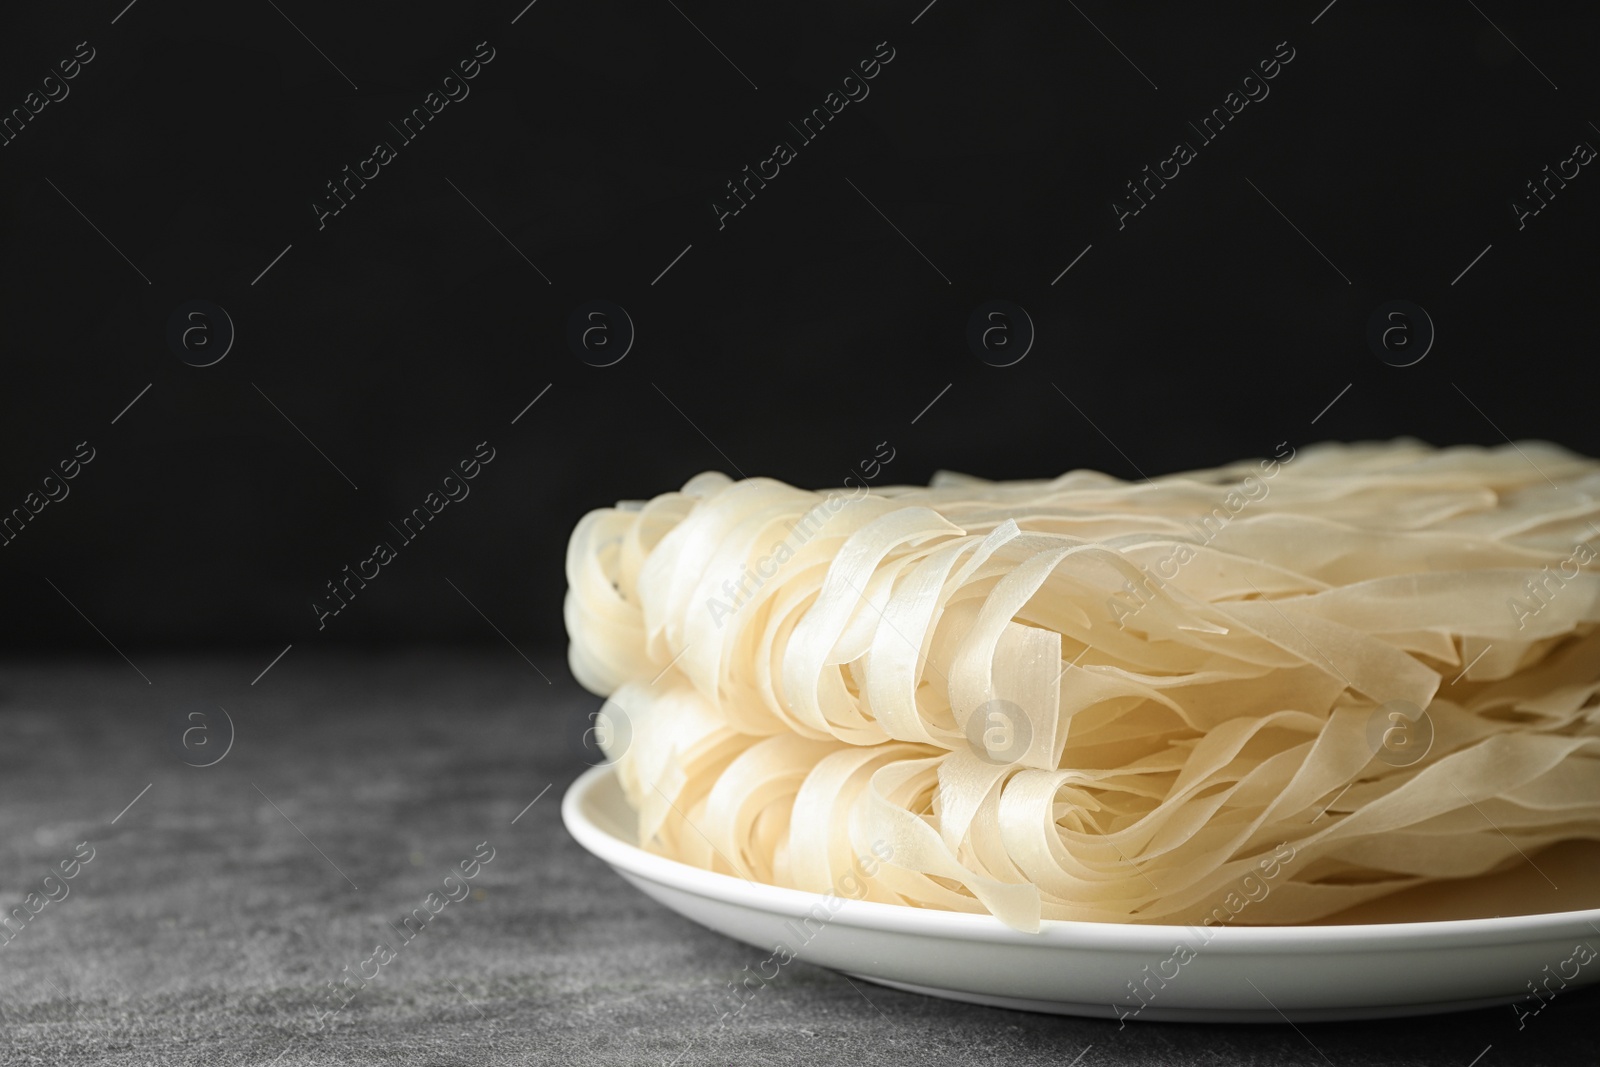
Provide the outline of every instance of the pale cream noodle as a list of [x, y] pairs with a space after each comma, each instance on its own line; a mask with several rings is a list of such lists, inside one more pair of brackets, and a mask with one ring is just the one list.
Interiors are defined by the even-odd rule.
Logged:
[[[1400, 441], [1281, 450], [1278, 457], [1131, 483], [1083, 470], [1048, 481], [995, 482], [941, 473], [929, 487], [884, 486], [850, 496], [704, 473], [674, 493], [585, 515], [569, 541], [565, 613], [573, 674], [630, 728], [610, 731], [620, 779], [639, 816], [640, 844], [661, 855], [747, 879], [822, 893], [841, 883], [875, 842], [893, 853], [865, 882], [869, 900], [993, 915], [1022, 930], [1048, 919], [1150, 922], [1226, 921], [1248, 897], [1240, 923], [1305, 923], [1411, 885], [1502, 871], [1560, 840], [1600, 839], [1600, 571], [1591, 542], [1600, 540], [1600, 463], [1545, 443], [1441, 449]], [[1432, 743], [1414, 763], [1383, 750], [1392, 707], [1425, 708]], [[1014, 720], [992, 744], [995, 709], [1013, 709]]]

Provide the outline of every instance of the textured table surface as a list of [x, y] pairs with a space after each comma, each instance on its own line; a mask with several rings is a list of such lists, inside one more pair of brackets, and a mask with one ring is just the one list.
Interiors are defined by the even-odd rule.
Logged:
[[[651, 902], [577, 847], [559, 824], [559, 795], [585, 764], [574, 742], [599, 702], [572, 684], [559, 654], [409, 652], [335, 657], [296, 647], [253, 686], [267, 654], [234, 658], [15, 662], [0, 668], [0, 844], [0, 891], [9, 910], [86, 840], [94, 854], [0, 951], [0, 1063], [221, 1064], [702, 1064], [903, 1063], [1445, 1065], [1593, 1064], [1600, 1060], [1596, 991], [1563, 993], [1521, 1028], [1509, 1008], [1390, 1022], [1285, 1026], [1131, 1024], [1025, 1014], [940, 1001], [860, 983], [796, 962], [724, 1030], [717, 1027], [725, 984], [764, 954], [706, 931]], [[485, 843], [494, 850], [462, 901], [447, 903], [407, 942], [394, 929]], [[372, 976], [332, 1018], [329, 984], [363, 969]], [[234, 745], [214, 766], [194, 767], [224, 750], [223, 708], [234, 725]], [[400, 946], [390, 961], [364, 965], [379, 942]], [[206, 727], [184, 750], [175, 739], [192, 726]]]

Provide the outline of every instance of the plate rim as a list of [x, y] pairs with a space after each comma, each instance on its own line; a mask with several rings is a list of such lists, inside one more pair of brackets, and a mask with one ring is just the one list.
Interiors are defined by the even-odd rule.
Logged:
[[[1551, 939], [1584, 927], [1600, 932], [1600, 908], [1521, 915], [1393, 923], [1210, 927], [1205, 951], [1223, 953], [1366, 952], [1378, 948], [1397, 951], [1471, 943], [1482, 946]], [[831, 911], [830, 923], [901, 935], [1120, 952], [1143, 949], [1166, 952], [1176, 939], [1197, 937], [1198, 925], [1119, 923], [1044, 919], [1038, 934], [1014, 929], [992, 916], [845, 898], [843, 906]], [[608, 762], [590, 767], [570, 784], [562, 796], [561, 816], [568, 833], [585, 849], [618, 871], [721, 903], [799, 917], [827, 901], [825, 894], [749, 881], [651, 853], [601, 827], [585, 810], [601, 787], [616, 777], [616, 764]]]

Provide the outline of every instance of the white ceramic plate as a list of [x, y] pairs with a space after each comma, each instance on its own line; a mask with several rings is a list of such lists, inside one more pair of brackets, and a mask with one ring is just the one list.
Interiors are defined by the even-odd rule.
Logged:
[[[1191, 927], [1047, 921], [1038, 935], [1012, 930], [991, 917], [848, 900], [824, 923], [806, 914], [828, 915], [819, 894], [747, 882], [648, 853], [636, 846], [636, 819], [609, 764], [586, 771], [568, 790], [562, 804], [563, 821], [576, 840], [653, 899], [711, 929], [771, 953], [780, 943], [801, 959], [883, 985], [962, 1001], [1042, 1012], [1146, 1020], [1241, 1022], [1321, 1021], [1424, 1014], [1508, 1004], [1526, 997], [1525, 1011], [1538, 1008], [1531, 989], [1549, 990], [1543, 996], [1600, 980], [1600, 960], [1576, 950], [1581, 943], [1600, 951], [1600, 908], [1442, 921], [1209, 929], [1207, 942]], [[751, 971], [769, 979], [781, 969], [783, 956], [770, 956]], [[1592, 891], [1569, 880], [1569, 868], [1556, 877], [1567, 884], [1556, 900]]]

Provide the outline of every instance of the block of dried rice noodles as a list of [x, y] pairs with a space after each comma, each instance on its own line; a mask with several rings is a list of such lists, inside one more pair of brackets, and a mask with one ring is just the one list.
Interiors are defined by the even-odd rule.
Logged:
[[[854, 873], [869, 900], [993, 915], [1022, 930], [1048, 919], [1187, 923], [1215, 914], [1218, 901], [1249, 894], [1241, 924], [1306, 923], [1411, 886], [1501, 872], [1557, 842], [1600, 838], [1600, 528], [1600, 463], [1548, 444], [1441, 448], [1401, 441], [1279, 449], [1273, 457], [1131, 483], [1083, 470], [1048, 481], [998, 482], [941, 474], [929, 485], [812, 492], [767, 479], [701, 474], [678, 491], [585, 515], [569, 541], [566, 613], [572, 671], [627, 728], [611, 730], [619, 778], [639, 816], [640, 844], [667, 857], [756, 881], [825, 893]], [[866, 873], [856, 859], [875, 847], [890, 859]]]

